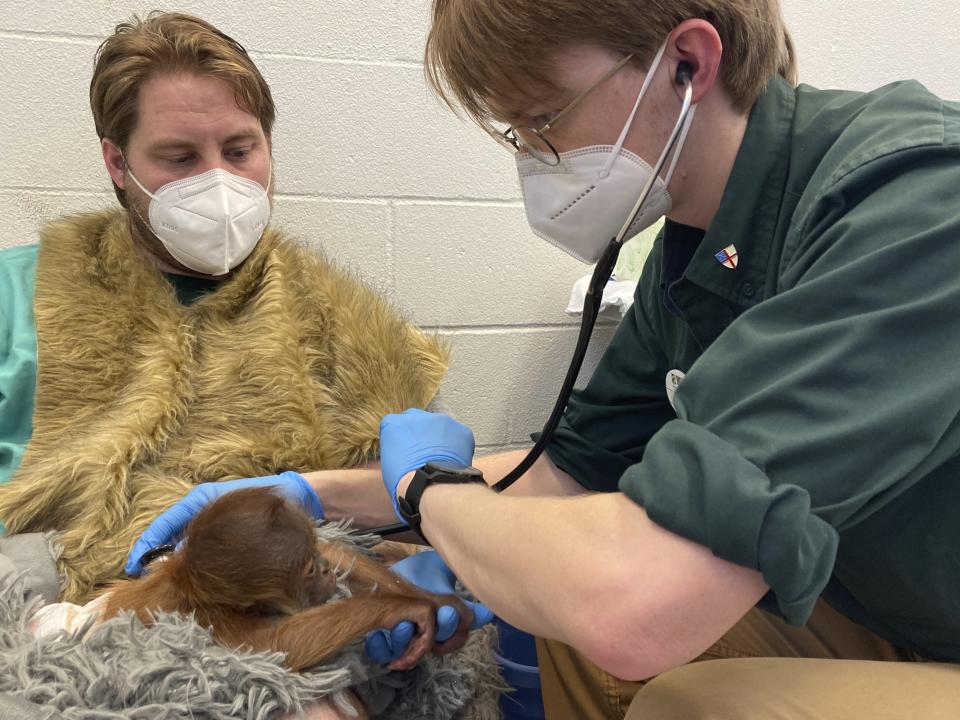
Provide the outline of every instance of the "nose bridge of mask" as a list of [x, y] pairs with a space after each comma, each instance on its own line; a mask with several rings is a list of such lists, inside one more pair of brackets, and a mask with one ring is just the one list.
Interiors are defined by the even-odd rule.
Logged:
[[[229, 240], [230, 226], [233, 219], [255, 205], [257, 194], [264, 192], [258, 183], [233, 175], [222, 169], [216, 168], [199, 175], [174, 181], [163, 186], [151, 197], [159, 204], [155, 206], [158, 212], [161, 205], [169, 212], [175, 212], [187, 226], [201, 220], [223, 226], [222, 230], [225, 234], [225, 240]], [[235, 197], [239, 202], [231, 202]]]
[[172, 181], [158, 188], [156, 193], [150, 192], [135, 175], [129, 165], [124, 160], [128, 173], [138, 187], [149, 197], [154, 200], [159, 200], [161, 196], [176, 189], [179, 198], [184, 199], [208, 189], [211, 183], [216, 182], [225, 185], [238, 194], [246, 196], [255, 195], [259, 190], [267, 194], [272, 183], [272, 160], [268, 169], [268, 182], [265, 188], [255, 181], [235, 175], [221, 168], [214, 168], [201, 174]]

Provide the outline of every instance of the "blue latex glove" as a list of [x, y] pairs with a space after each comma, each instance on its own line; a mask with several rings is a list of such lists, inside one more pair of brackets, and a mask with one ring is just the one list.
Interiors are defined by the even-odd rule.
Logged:
[[[409, 582], [431, 593], [452, 594], [457, 579], [436, 551], [428, 551], [419, 553], [398, 562], [391, 569]], [[402, 656], [414, 635], [415, 628], [412, 622], [400, 622], [392, 630], [382, 629], [368, 633], [365, 643], [366, 655], [379, 665], [388, 663]], [[436, 642], [441, 643], [453, 636], [459, 624], [459, 613], [451, 606], [443, 606], [437, 610], [437, 623]], [[465, 601], [473, 612], [474, 617], [470, 629], [474, 631], [493, 620], [493, 612], [481, 603]]]
[[275, 476], [206, 483], [196, 486], [178, 502], [156, 517], [133, 546], [124, 569], [127, 575], [138, 576], [143, 570], [140, 560], [147, 551], [157, 546], [172, 542], [181, 536], [187, 525], [202, 508], [224, 494], [233, 490], [256, 487], [276, 487], [285, 498], [300, 505], [316, 519], [322, 519], [324, 515], [323, 507], [317, 494], [302, 476], [292, 471], [287, 471]]
[[446, 415], [426, 412], [418, 409], [410, 409], [400, 414], [385, 415], [380, 424], [381, 470], [384, 483], [398, 517], [400, 517], [397, 505], [397, 485], [406, 474], [423, 466], [430, 461], [440, 461], [463, 466], [471, 465], [475, 445], [472, 430]]

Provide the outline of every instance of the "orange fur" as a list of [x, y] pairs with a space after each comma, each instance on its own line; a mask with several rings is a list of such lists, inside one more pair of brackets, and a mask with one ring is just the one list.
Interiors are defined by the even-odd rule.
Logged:
[[[142, 622], [149, 624], [155, 611], [193, 613], [198, 623], [211, 629], [218, 641], [227, 646], [285, 652], [287, 667], [299, 671], [329, 659], [353, 640], [376, 628], [392, 627], [402, 620], [413, 621], [418, 632], [403, 656], [389, 665], [392, 670], [412, 667], [434, 644], [436, 610], [441, 604], [456, 606], [462, 620], [455, 636], [433, 649], [438, 655], [461, 647], [473, 616], [457, 597], [426, 594], [375, 560], [344, 545], [318, 542], [309, 516], [268, 489], [254, 488], [228, 493], [200, 512], [187, 529], [185, 545], [141, 579], [118, 582], [110, 587], [103, 618], [109, 618], [126, 608], [134, 611]], [[349, 568], [348, 583], [353, 597], [330, 601], [336, 583], [335, 568]]]

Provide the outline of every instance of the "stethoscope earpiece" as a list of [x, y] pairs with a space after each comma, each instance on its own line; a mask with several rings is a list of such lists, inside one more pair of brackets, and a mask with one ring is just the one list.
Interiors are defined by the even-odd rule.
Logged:
[[693, 69], [690, 63], [686, 61], [682, 61], [678, 64], [676, 76], [676, 81], [678, 85], [685, 85], [688, 83], [692, 83]]

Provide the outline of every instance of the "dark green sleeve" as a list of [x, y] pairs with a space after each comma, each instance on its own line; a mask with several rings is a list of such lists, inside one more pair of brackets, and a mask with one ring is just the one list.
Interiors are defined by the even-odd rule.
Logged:
[[861, 522], [960, 451], [960, 158], [954, 150], [936, 146], [893, 153], [850, 172], [819, 193], [788, 236], [777, 294], [739, 316], [692, 367], [676, 393], [678, 416], [649, 442], [643, 461], [627, 470], [620, 483], [621, 490], [644, 506], [655, 523], [708, 547], [719, 557], [761, 571], [783, 616], [792, 623], [804, 623], [832, 573], [840, 532]]
[[666, 398], [665, 383], [668, 363], [655, 339], [647, 309], [660, 302], [658, 294], [659, 240], [645, 265], [633, 305], [621, 323], [585, 389], [573, 393], [563, 420], [547, 450], [551, 459], [586, 488], [601, 491], [616, 491], [618, 480], [627, 467], [641, 460], [648, 440], [675, 415]]

